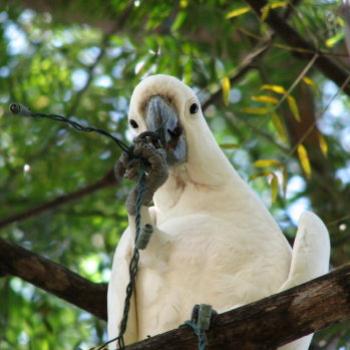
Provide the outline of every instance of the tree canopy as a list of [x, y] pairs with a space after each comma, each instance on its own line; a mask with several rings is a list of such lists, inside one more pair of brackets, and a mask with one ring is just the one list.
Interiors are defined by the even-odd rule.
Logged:
[[[332, 243], [332, 267], [349, 262], [350, 206], [350, 127], [348, 110], [350, 103], [350, 62], [344, 39], [345, 22], [339, 15], [339, 1], [321, 0], [258, 1], [250, 0], [111, 1], [4, 1], [0, 6], [0, 239], [11, 242], [65, 267], [99, 286], [108, 281], [113, 252], [128, 222], [124, 202], [131, 185], [126, 181], [117, 184], [111, 171], [121, 152], [114, 143], [98, 135], [80, 133], [61, 123], [11, 115], [8, 109], [10, 102], [20, 102], [34, 111], [61, 114], [80, 122], [105, 129], [126, 142], [131, 142], [126, 116], [131, 92], [140, 79], [155, 72], [177, 76], [197, 91], [208, 121], [218, 142], [240, 174], [260, 195], [292, 244], [298, 219], [303, 210], [313, 210], [324, 220], [330, 232]], [[105, 321], [93, 315], [29, 284], [0, 265], [0, 349], [86, 349], [106, 340]], [[314, 349], [346, 348], [350, 346], [349, 324], [343, 323], [320, 332], [313, 340]], [[26, 273], [30, 280], [30, 266]]]

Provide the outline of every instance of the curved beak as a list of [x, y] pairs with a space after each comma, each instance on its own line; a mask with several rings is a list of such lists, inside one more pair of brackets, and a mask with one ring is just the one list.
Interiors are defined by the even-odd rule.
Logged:
[[161, 96], [157, 95], [151, 97], [148, 101], [146, 111], [145, 120], [148, 130], [157, 133], [160, 138], [162, 144], [166, 151], [168, 164], [171, 165], [177, 164], [186, 160], [186, 144], [183, 131], [177, 112], [173, 106]]

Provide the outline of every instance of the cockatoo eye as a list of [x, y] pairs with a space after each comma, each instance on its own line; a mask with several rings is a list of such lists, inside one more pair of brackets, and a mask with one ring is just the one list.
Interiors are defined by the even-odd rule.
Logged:
[[191, 114], [194, 114], [198, 112], [199, 108], [197, 103], [193, 103], [193, 105], [192, 103], [189, 110]]
[[129, 124], [130, 122], [131, 127], [135, 129], [139, 127], [138, 123], [133, 119], [130, 119]]

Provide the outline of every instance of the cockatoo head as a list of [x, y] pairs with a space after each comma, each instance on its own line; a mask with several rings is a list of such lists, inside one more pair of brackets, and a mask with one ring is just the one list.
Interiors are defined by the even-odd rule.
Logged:
[[175, 176], [180, 177], [185, 181], [189, 181], [197, 185], [215, 186], [226, 182], [232, 173], [232, 167], [218, 145], [204, 118], [199, 101], [193, 90], [176, 78], [166, 75], [156, 75], [145, 78], [137, 85], [132, 95], [128, 115], [129, 123], [136, 136], [146, 131], [153, 131], [161, 135], [163, 146], [167, 152], [167, 159], [171, 172]]
[[186, 134], [192, 121], [201, 116], [200, 104], [196, 96], [192, 90], [176, 78], [165, 75], [154, 75], [143, 80], [138, 84], [133, 93], [131, 98], [128, 118], [130, 125], [136, 136], [143, 132], [148, 131], [156, 132], [160, 136], [161, 142], [167, 153], [167, 162], [171, 166], [186, 162], [188, 155], [188, 144], [186, 138]]

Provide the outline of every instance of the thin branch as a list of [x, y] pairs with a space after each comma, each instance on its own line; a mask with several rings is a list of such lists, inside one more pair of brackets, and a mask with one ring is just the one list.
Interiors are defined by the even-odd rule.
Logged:
[[[293, 47], [286, 44], [277, 43], [273, 43], [272, 42], [271, 47], [278, 48], [287, 51], [289, 51], [297, 53], [310, 53], [310, 55], [314, 55], [315, 53], [314, 51], [296, 47]], [[347, 58], [349, 55], [345, 52], [335, 52], [320, 50], [318, 50], [317, 54], [321, 56], [327, 56], [337, 58]], [[252, 38], [258, 41], [262, 40], [261, 39], [261, 36], [257, 35], [250, 31], [245, 28], [241, 27], [243, 28], [238, 28], [237, 31], [240, 32], [249, 38]]]
[[8, 242], [0, 238], [0, 262], [1, 272], [3, 275], [7, 274], [19, 277], [24, 280], [90, 313], [103, 320], [107, 320], [106, 303], [107, 288], [106, 284], [99, 284], [88, 281], [70, 270], [39, 255], [29, 251], [17, 245]]
[[313, 66], [318, 57], [318, 54], [314, 54], [312, 58], [303, 69], [294, 81], [287, 91], [283, 95], [274, 108], [274, 110], [277, 110], [282, 104], [291, 94], [295, 88], [306, 75]]
[[84, 94], [89, 88], [93, 80], [95, 71], [96, 68], [101, 61], [105, 55], [109, 45], [111, 39], [113, 34], [123, 29], [129, 17], [134, 6], [133, 0], [129, 2], [124, 11], [120, 15], [117, 20], [111, 28], [107, 32], [103, 37], [100, 47], [100, 51], [95, 60], [87, 69], [88, 77], [86, 81], [84, 86], [80, 89], [74, 97], [70, 108], [67, 113], [69, 117], [75, 113]]
[[[257, 45], [257, 48], [251, 53], [246, 56], [243, 60], [241, 64], [230, 78], [231, 85], [236, 83], [245, 76], [247, 72], [256, 67], [257, 61], [262, 58], [265, 53], [267, 52], [270, 47], [270, 39], [261, 44]], [[217, 103], [222, 97], [222, 89], [220, 88], [207, 99], [202, 105], [203, 111], [207, 109], [210, 105]]]
[[[258, 62], [270, 48], [270, 47], [274, 45], [273, 42], [275, 35], [274, 33], [270, 33], [269, 37], [262, 39], [258, 38], [260, 42], [256, 45], [256, 48], [243, 59], [242, 62], [230, 78], [230, 84], [232, 85], [236, 83], [240, 80], [252, 69], [256, 68]], [[209, 97], [202, 105], [203, 111], [207, 109], [210, 105], [217, 103], [222, 97], [222, 89], [220, 88]], [[290, 3], [285, 12], [283, 16], [286, 21], [289, 18], [293, 12], [293, 8], [297, 6], [300, 0], [295, 0]]]
[[348, 75], [344, 82], [342, 84], [339, 89], [332, 97], [325, 107], [323, 109], [317, 119], [314, 120], [314, 121], [309, 127], [298, 141], [289, 152], [289, 157], [291, 157], [293, 153], [297, 150], [298, 146], [304, 142], [307, 137], [308, 137], [315, 127], [318, 120], [323, 116], [330, 106], [334, 99], [338, 96], [340, 92], [344, 91], [347, 86], [349, 86], [350, 79], [350, 75]]
[[85, 93], [89, 88], [92, 82], [94, 77], [94, 73], [98, 64], [100, 63], [105, 54], [107, 50], [109, 41], [111, 36], [111, 34], [105, 34], [101, 44], [100, 47], [100, 51], [95, 60], [87, 69], [87, 79], [84, 85], [75, 95], [71, 104], [71, 106], [68, 110], [67, 115], [71, 116], [75, 114], [78, 107], [82, 98]]
[[[230, 349], [269, 350], [273, 349], [338, 322], [350, 319], [350, 265], [346, 265], [324, 276], [294, 288], [214, 317], [211, 327], [207, 333], [208, 349], [213, 350]], [[190, 350], [196, 349], [198, 342], [197, 336], [187, 327], [182, 327], [126, 347], [127, 350], [171, 350], [175, 349]]]
[[256, 126], [248, 120], [245, 118], [239, 118], [235, 116], [235, 115], [231, 113], [231, 114], [226, 113], [224, 117], [231, 124], [233, 124], [238, 122], [243, 124], [249, 128], [257, 135], [258, 135], [266, 141], [272, 144], [277, 148], [284, 154], [288, 154], [289, 150], [287, 147], [277, 142], [270, 134], [263, 131], [263, 129]]
[[298, 6], [301, 1], [302, 0], [293, 0], [288, 2], [287, 7], [285, 11], [282, 16], [285, 19], [283, 20], [288, 20], [290, 16], [294, 13]]
[[[271, 10], [266, 20], [266, 22], [275, 32], [279, 37], [285, 41], [288, 45], [299, 48], [302, 52], [292, 52], [293, 55], [299, 58], [309, 60], [317, 53], [319, 54], [319, 50], [312, 44], [308, 42], [302, 37], [282, 18], [272, 10]], [[324, 75], [335, 83], [340, 87], [346, 79], [349, 74], [350, 73], [339, 66], [339, 65], [327, 57], [319, 55], [315, 61], [315, 65]], [[257, 14], [261, 19], [261, 11], [266, 4], [266, 0], [245, 0]], [[350, 85], [348, 84], [344, 89], [345, 93], [350, 96]]]
[[39, 215], [46, 211], [54, 209], [58, 207], [76, 200], [93, 193], [99, 190], [110, 186], [117, 185], [117, 181], [114, 175], [113, 170], [110, 170], [106, 175], [99, 180], [87, 186], [73, 192], [63, 195], [57, 197], [49, 201], [39, 205], [35, 207], [30, 208], [20, 213], [12, 215], [6, 218], [0, 220], [0, 229], [5, 227], [15, 222], [22, 221], [37, 215]]

